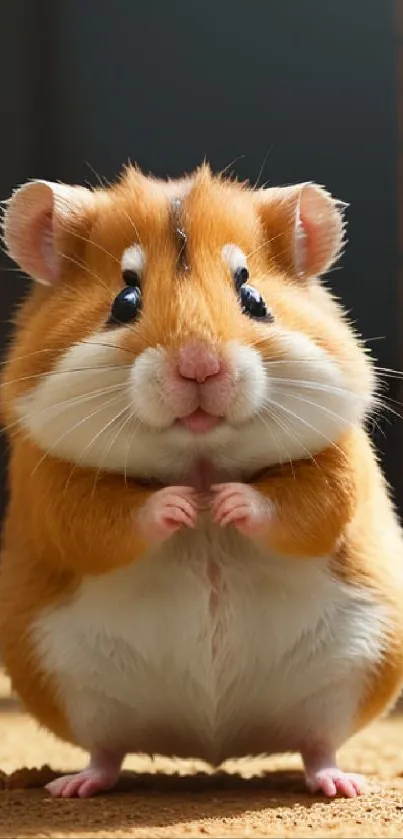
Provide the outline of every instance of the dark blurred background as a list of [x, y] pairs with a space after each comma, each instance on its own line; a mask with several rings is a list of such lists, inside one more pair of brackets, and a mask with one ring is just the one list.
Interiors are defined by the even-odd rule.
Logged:
[[[399, 284], [397, 159], [398, 155], [398, 77], [399, 13], [403, 22], [402, 0], [294, 0], [116, 0], [112, 3], [94, 0], [15, 0], [1, 5], [0, 26], [1, 95], [0, 100], [1, 151], [0, 198], [6, 198], [16, 185], [33, 177], [95, 184], [97, 175], [113, 178], [129, 158], [156, 175], [177, 175], [198, 165], [206, 155], [214, 169], [221, 169], [243, 154], [233, 167], [240, 177], [258, 178], [276, 185], [314, 179], [351, 204], [348, 214], [350, 241], [340, 269], [329, 273], [329, 283], [342, 298], [383, 367], [400, 368], [399, 324], [403, 322]], [[402, 461], [403, 421], [386, 415], [375, 438], [403, 512]], [[9, 270], [9, 262], [2, 256], [0, 344], [7, 342], [10, 315], [26, 284], [23, 276]], [[392, 378], [388, 396], [399, 398], [397, 380]], [[0, 501], [4, 504], [4, 479]]]

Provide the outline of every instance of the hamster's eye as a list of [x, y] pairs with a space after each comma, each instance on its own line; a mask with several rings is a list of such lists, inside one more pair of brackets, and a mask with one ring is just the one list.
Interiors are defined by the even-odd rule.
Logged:
[[234, 281], [236, 289], [239, 292], [242, 286], [248, 281], [249, 277], [249, 273], [248, 269], [244, 266], [240, 266], [235, 269], [234, 274]]
[[124, 289], [118, 294], [113, 303], [108, 323], [111, 324], [125, 324], [134, 320], [139, 313], [141, 306], [141, 289], [136, 285]]
[[125, 269], [122, 273], [122, 278], [127, 286], [136, 287], [140, 286], [140, 276], [138, 272], [132, 269]]
[[268, 309], [262, 295], [257, 290], [250, 286], [246, 285], [242, 285], [240, 289], [240, 302], [241, 300], [242, 311], [250, 317], [257, 320], [263, 320], [267, 322], [271, 322], [275, 319]]

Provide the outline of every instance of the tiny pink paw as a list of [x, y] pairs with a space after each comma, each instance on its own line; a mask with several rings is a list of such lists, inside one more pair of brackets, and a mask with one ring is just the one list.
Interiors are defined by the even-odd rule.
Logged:
[[192, 487], [186, 486], [170, 487], [155, 492], [148, 500], [140, 512], [138, 519], [142, 533], [151, 543], [161, 541], [170, 537], [181, 527], [195, 528], [197, 522], [198, 512], [198, 505], [196, 492]]
[[70, 798], [74, 797], [85, 798], [89, 797], [97, 793], [111, 789], [116, 784], [117, 778], [116, 773], [112, 773], [104, 770], [93, 768], [88, 768], [81, 772], [60, 777], [49, 783], [46, 788], [53, 797], [66, 798]]
[[329, 768], [306, 774], [306, 783], [309, 791], [313, 793], [320, 792], [329, 797], [334, 797], [338, 794], [348, 798], [354, 798], [362, 794], [366, 788], [366, 783], [364, 778], [358, 774], [346, 773], [336, 768]]
[[272, 505], [265, 499], [263, 495], [248, 484], [238, 483], [215, 484], [212, 488], [214, 495], [211, 507], [213, 520], [222, 527], [232, 524], [246, 535], [258, 535], [266, 529], [270, 523], [273, 512]]

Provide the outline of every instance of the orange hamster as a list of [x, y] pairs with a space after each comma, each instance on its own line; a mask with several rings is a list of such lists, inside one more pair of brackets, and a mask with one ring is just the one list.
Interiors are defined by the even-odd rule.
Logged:
[[112, 186], [94, 189], [35, 181], [18, 188], [6, 204], [3, 235], [9, 254], [36, 282], [19, 309], [2, 379], [2, 414], [10, 445], [9, 491], [0, 573], [0, 641], [5, 665], [22, 700], [41, 725], [90, 753], [89, 768], [50, 783], [52, 795], [85, 797], [114, 786], [127, 752], [202, 758], [216, 767], [228, 758], [289, 751], [301, 753], [309, 791], [354, 797], [364, 789], [364, 779], [337, 768], [336, 751], [351, 735], [394, 703], [403, 681], [403, 537], [365, 426], [376, 396], [375, 368], [341, 309], [319, 278], [338, 257], [344, 241], [343, 206], [314, 183], [257, 190], [213, 174], [206, 164], [191, 175], [172, 181], [153, 180], [130, 166]]

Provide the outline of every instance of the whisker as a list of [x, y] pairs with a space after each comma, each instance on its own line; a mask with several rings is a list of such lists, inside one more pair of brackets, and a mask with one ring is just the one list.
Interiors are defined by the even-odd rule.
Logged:
[[324, 434], [321, 430], [314, 426], [291, 410], [283, 405], [273, 400], [269, 403], [281, 411], [285, 411], [289, 415], [296, 421], [301, 423], [320, 436], [328, 443], [330, 447], [335, 448], [345, 459], [345, 455], [344, 453], [337, 444]]
[[368, 343], [382, 340], [386, 340], [387, 336], [383, 335], [383, 336], [363, 337], [360, 339], [365, 342], [363, 343]]
[[[399, 419], [403, 419], [403, 405], [395, 400], [396, 404], [402, 408], [402, 413], [400, 413], [393, 408], [392, 406], [387, 404], [384, 400], [377, 400], [375, 403], [375, 407], [378, 407], [382, 412], [383, 410], [387, 411], [394, 416]], [[387, 401], [392, 401], [391, 399]]]
[[[354, 392], [346, 388], [318, 382], [283, 378], [275, 376], [271, 381], [271, 385], [279, 384], [284, 386], [284, 390], [288, 391], [288, 387], [295, 387], [332, 394], [333, 393], [338, 394], [338, 393], [349, 396], [354, 396]], [[384, 395], [380, 398], [375, 392], [372, 398], [372, 403], [374, 406], [383, 404], [386, 406], [388, 402], [392, 403], [400, 407], [403, 407], [403, 405], [400, 401]]]
[[[123, 420], [118, 429], [106, 451], [100, 461], [97, 469], [95, 474], [93, 486], [91, 494], [91, 499], [93, 499], [95, 492], [97, 483], [103, 466], [107, 458], [121, 433], [127, 426], [133, 416], [133, 411], [131, 411], [129, 405], [125, 410], [129, 412], [127, 417]], [[116, 419], [117, 419], [124, 414], [123, 410]], [[126, 480], [125, 482], [126, 486], [127, 486]]]
[[[90, 450], [97, 440], [102, 435], [125, 413], [131, 408], [126, 404], [123, 409], [113, 416], [94, 436], [81, 452], [80, 456], [74, 463], [65, 485], [65, 491], [66, 493], [73, 475], [77, 468], [81, 466], [85, 454]], [[100, 469], [98, 469], [96, 475], [99, 474]], [[108, 407], [110, 407], [110, 403], [108, 403]], [[90, 497], [93, 498], [93, 493]]]
[[[121, 390], [122, 391], [126, 390], [127, 386], [126, 382], [114, 385], [106, 386], [93, 391], [87, 391], [86, 393], [71, 397], [67, 399], [31, 411], [23, 416], [25, 420], [42, 413], [49, 413], [61, 407], [68, 407], [97, 398], [105, 394]], [[0, 434], [6, 434], [15, 427], [22, 424], [22, 417], [19, 418], [4, 426], [0, 430]], [[53, 417], [48, 418], [53, 420]], [[44, 423], [46, 426], [46, 419]]]
[[377, 372], [379, 372], [390, 377], [403, 378], [403, 372], [389, 368], [376, 366], [375, 368]]
[[141, 319], [134, 324], [129, 323], [121, 324], [119, 328], [127, 330], [132, 333], [137, 337], [141, 338], [146, 341], [148, 341], [150, 346], [153, 346], [155, 342], [155, 337], [144, 321], [140, 318]]
[[294, 387], [301, 387], [309, 389], [322, 391], [331, 393], [333, 392], [353, 395], [352, 391], [347, 388], [311, 380], [295, 379], [284, 377], [280, 377], [276, 375], [270, 379], [270, 385], [277, 384]]
[[79, 269], [84, 271], [97, 280], [105, 289], [109, 295], [112, 295], [112, 290], [99, 275], [91, 269], [84, 263], [65, 253], [60, 252], [60, 256], [64, 259], [77, 266]]
[[232, 167], [238, 162], [242, 159], [245, 159], [246, 155], [242, 154], [236, 157], [221, 170], [219, 174], [222, 176]]
[[[109, 343], [87, 339], [83, 339], [80, 343], [92, 346], [98, 346], [107, 348], [120, 350], [133, 356], [132, 350], [119, 344]], [[55, 347], [47, 347], [45, 348], [41, 348], [19, 356], [15, 356], [12, 358], [12, 362], [24, 360], [43, 353], [55, 353]], [[6, 366], [10, 363], [10, 359], [8, 358], [0, 362], [0, 367]]]
[[263, 248], [270, 244], [272, 242], [280, 238], [284, 235], [284, 232], [282, 232], [266, 240], [253, 250], [246, 254], [246, 258], [248, 259]]
[[[401, 409], [402, 413], [397, 411], [383, 399], [380, 399], [375, 397], [372, 402], [372, 411], [376, 408], [387, 421], [382, 412], [386, 411], [399, 419], [403, 419], [403, 404], [398, 402], [395, 400], [388, 400], [396, 403]], [[287, 392], [287, 396], [313, 406], [334, 417], [343, 424], [345, 423], [345, 419], [327, 407], [322, 405], [319, 403], [308, 400], [299, 395]], [[372, 423], [378, 432], [383, 436], [385, 435], [373, 412], [368, 418], [367, 421]], [[284, 393], [284, 389], [277, 389], [277, 392], [281, 392]]]
[[7, 380], [2, 383], [2, 387], [26, 381], [43, 377], [57, 376], [58, 375], [63, 376], [68, 374], [92, 372], [90, 373], [109, 371], [121, 371], [132, 366], [131, 364], [118, 364], [116, 365], [92, 366], [77, 368], [72, 368], [61, 371], [62, 370], [49, 370], [51, 371], [26, 375], [13, 380]]
[[100, 407], [90, 414], [81, 419], [60, 436], [52, 445], [49, 449], [47, 449], [36, 465], [31, 473], [31, 477], [33, 476], [44, 461], [57, 447], [59, 443], [75, 430], [93, 417], [112, 405], [121, 400], [121, 393], [116, 397], [114, 397], [106, 402]]
[[87, 167], [95, 177], [98, 182], [98, 183], [103, 189], [108, 186], [110, 186], [110, 184], [105, 177], [104, 181], [101, 176], [89, 162], [90, 161], [86, 161], [85, 164]]
[[269, 147], [267, 149], [265, 154], [256, 180], [254, 184], [254, 190], [258, 187], [260, 180], [262, 176], [267, 163], [268, 158], [273, 150], [274, 144], [275, 143], [271, 143]]
[[89, 340], [90, 339], [84, 339], [81, 343], [92, 346], [97, 346], [106, 348], [115, 349], [128, 353], [128, 354], [133, 355], [133, 353], [131, 349], [122, 346], [118, 344], [113, 344], [115, 343], [110, 344], [105, 342]]
[[131, 448], [132, 443], [138, 427], [140, 423], [139, 419], [135, 415], [134, 409], [131, 414], [131, 418], [133, 422], [133, 428], [131, 433], [128, 438], [125, 451], [124, 470], [124, 482], [127, 489], [128, 487], [128, 473], [127, 475], [129, 453]]
[[26, 275], [22, 268], [18, 267], [10, 266], [2, 266], [1, 268], [1, 272], [10, 273], [18, 273], [22, 276], [20, 277], [23, 278], [30, 275]]
[[132, 228], [138, 240], [138, 242], [143, 248], [143, 244], [137, 227], [134, 221], [124, 208], [121, 206], [119, 206], [119, 212], [123, 213], [124, 218], [128, 221]]
[[372, 436], [375, 431], [381, 435], [385, 440], [386, 438], [385, 433], [373, 413], [368, 419], [367, 424], [368, 422], [368, 433]]
[[[288, 397], [304, 402], [323, 411], [329, 415], [333, 416], [342, 423], [345, 422], [344, 418], [326, 406], [322, 405], [319, 403], [311, 401], [299, 395], [286, 391]], [[388, 398], [388, 401], [392, 401], [397, 405], [402, 408], [402, 414], [400, 414], [390, 405], [388, 405], [385, 399], [374, 397], [373, 402], [374, 407], [379, 409], [388, 411], [401, 420], [403, 417], [403, 404]], [[322, 388], [316, 388], [324, 391], [328, 390], [349, 394], [352, 392], [342, 389], [329, 386], [329, 389], [325, 386]], [[281, 388], [277, 388], [277, 392], [284, 393], [285, 389]], [[378, 424], [377, 426], [378, 430], [382, 432]], [[283, 380], [286, 385], [288, 380]], [[274, 385], [274, 390], [276, 389]]]
[[103, 246], [97, 242], [91, 240], [87, 237], [83, 236], [73, 229], [67, 225], [63, 225], [62, 230], [72, 236], [87, 244], [91, 247], [95, 247], [110, 258], [117, 264], [120, 266], [121, 264], [120, 260]]
[[[339, 421], [342, 425], [346, 425], [346, 427], [350, 427], [350, 423], [346, 422], [345, 418], [340, 415], [334, 411], [325, 406], [321, 404], [307, 399], [299, 395], [288, 392], [287, 395], [288, 398], [294, 399], [305, 404], [309, 405], [322, 411], [328, 415], [333, 417]], [[283, 389], [277, 389], [277, 393], [285, 394]], [[268, 402], [270, 405], [270, 398]], [[276, 391], [275, 387], [273, 390]]]
[[[298, 445], [300, 445], [309, 460], [311, 460], [320, 471], [323, 471], [321, 466], [319, 465], [312, 452], [306, 447], [301, 438], [294, 429], [291, 429], [289, 425], [288, 426], [282, 417], [282, 429], [286, 432], [288, 436], [297, 441]], [[269, 406], [270, 412], [270, 416], [278, 421], [276, 423], [280, 425], [280, 421], [277, 415], [272, 401]], [[292, 461], [290, 458], [288, 458], [291, 465], [292, 465]], [[294, 476], [295, 478], [295, 472], [292, 466]]]
[[[318, 364], [322, 363], [327, 364], [329, 363], [329, 357], [308, 357], [310, 356], [297, 359], [293, 358], [271, 359], [264, 359], [263, 362], [265, 366], [274, 366], [284, 364], [292, 365], [293, 366], [297, 364], [302, 364], [302, 365], [311, 363]], [[374, 369], [381, 372], [390, 372], [393, 374], [398, 375], [403, 377], [403, 372], [396, 369], [384, 367], [376, 364], [372, 364]]]
[[[303, 359], [265, 359], [263, 363], [265, 368], [270, 372], [270, 368], [283, 364], [293, 366], [297, 364], [301, 364], [304, 365], [308, 363], [328, 363], [328, 359], [324, 358], [305, 358]], [[393, 380], [399, 381], [403, 379], [403, 372], [392, 368], [388, 368], [373, 364], [372, 368], [379, 379], [375, 386], [381, 386], [383, 378]], [[255, 342], [259, 344], [261, 340], [260, 338]]]
[[[109, 287], [107, 283], [95, 272], [84, 263], [80, 262], [69, 255], [61, 252], [61, 256], [77, 266], [79, 268], [85, 271], [99, 282], [108, 293], [112, 302], [114, 295], [114, 291], [112, 287]], [[142, 322], [136, 324], [135, 328], [131, 323], [122, 324], [121, 327], [127, 329], [137, 336], [141, 336], [141, 331], [147, 338], [147, 330], [145, 330], [145, 325], [143, 320]]]
[[[276, 447], [279, 457], [279, 463], [284, 463], [281, 453], [281, 448], [285, 452], [286, 458], [290, 465], [291, 471], [295, 480], [295, 472], [293, 462], [286, 449], [280, 446], [278, 439], [272, 434], [272, 438], [275, 443]], [[283, 424], [276, 415], [273, 409], [270, 413], [270, 419], [274, 421], [279, 427], [281, 431], [285, 432], [289, 437], [288, 432], [284, 422]], [[263, 413], [263, 411], [259, 411], [257, 415], [259, 419], [265, 426], [270, 433], [271, 431], [269, 424]]]
[[[283, 385], [288, 395], [294, 398], [298, 398], [287, 389], [290, 387], [301, 387], [308, 390], [332, 393], [338, 393], [349, 396], [354, 394], [347, 389], [332, 385], [324, 384], [319, 382], [282, 378], [276, 376], [272, 381], [274, 388], [276, 383]], [[403, 409], [403, 403], [390, 397], [384, 396], [380, 397], [374, 394], [371, 407], [372, 411], [375, 409], [385, 410], [390, 412], [401, 420], [402, 415], [391, 406], [395, 404], [398, 408]], [[384, 433], [374, 416], [372, 416], [373, 425], [384, 437]], [[321, 406], [317, 403], [309, 403], [317, 406], [325, 410], [325, 406]], [[337, 417], [342, 421], [343, 417]], [[327, 408], [328, 413], [331, 410]]]

